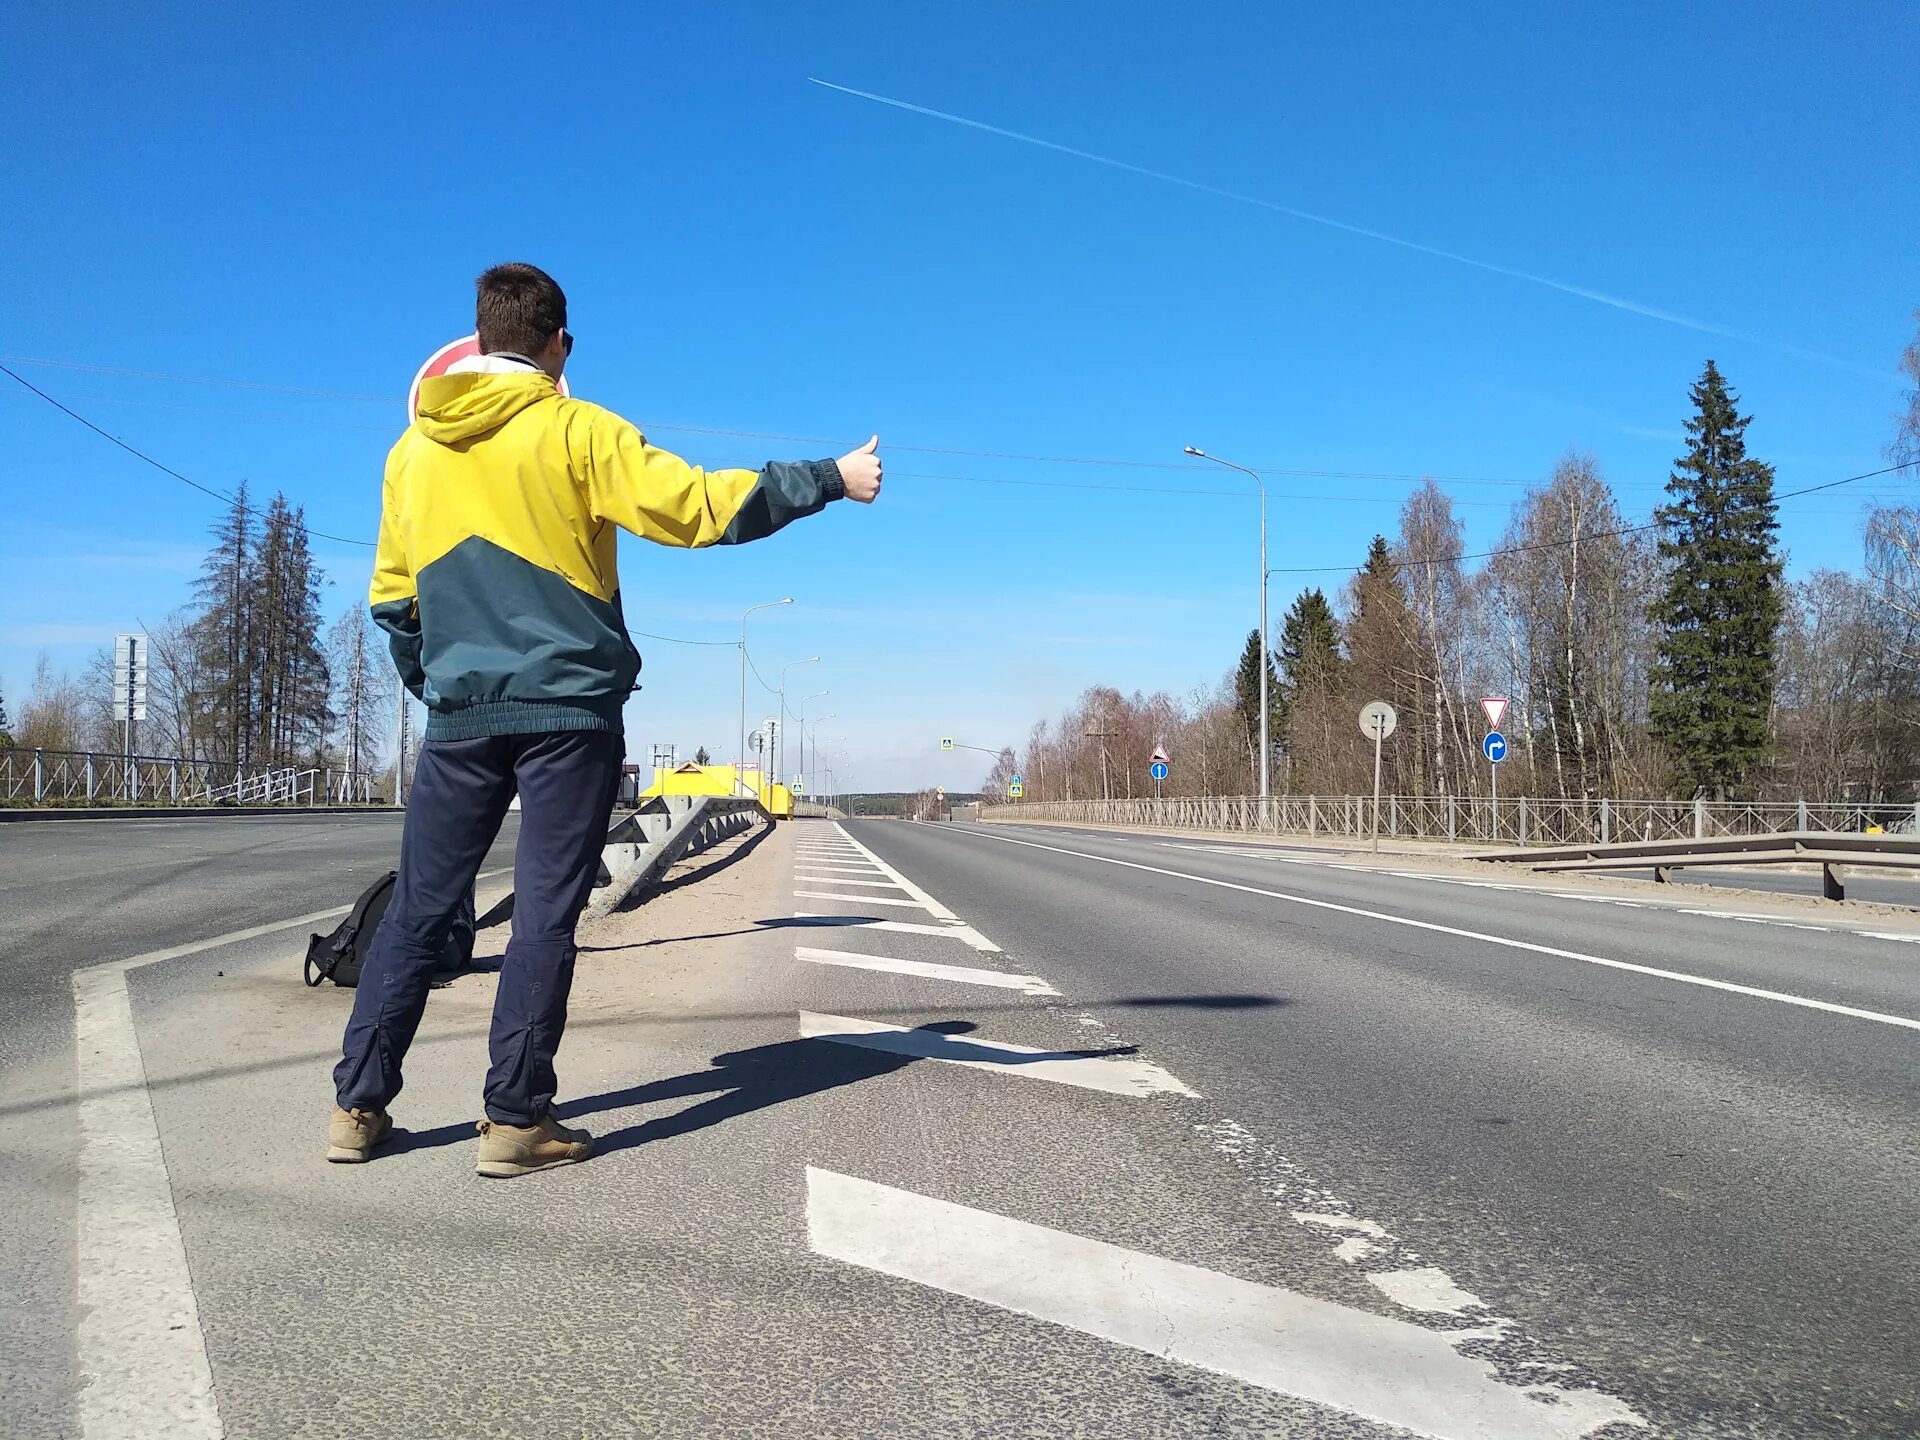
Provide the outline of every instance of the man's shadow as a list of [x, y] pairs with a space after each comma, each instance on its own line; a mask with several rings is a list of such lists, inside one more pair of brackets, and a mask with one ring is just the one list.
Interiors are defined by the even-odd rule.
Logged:
[[[1014, 1066], [1039, 1060], [1078, 1059], [1137, 1053], [1134, 1045], [1025, 1054], [947, 1038], [975, 1031], [974, 1021], [954, 1020], [930, 1023], [909, 1031], [851, 1034], [844, 1039], [823, 1036], [790, 1040], [715, 1056], [709, 1069], [562, 1103], [554, 1108], [563, 1119], [698, 1095], [713, 1097], [683, 1110], [596, 1137], [595, 1153], [604, 1154], [694, 1132], [770, 1106], [892, 1073], [921, 1059], [967, 1060]], [[394, 1153], [455, 1143], [474, 1134], [470, 1124], [396, 1135]], [[870, 1047], [875, 1043], [903, 1047], [885, 1050]]]

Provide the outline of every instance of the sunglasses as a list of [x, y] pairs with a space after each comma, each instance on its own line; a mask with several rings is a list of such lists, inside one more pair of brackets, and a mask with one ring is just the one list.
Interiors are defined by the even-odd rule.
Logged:
[[563, 350], [563, 355], [570, 357], [574, 347], [575, 337], [571, 332], [564, 328], [560, 332]]

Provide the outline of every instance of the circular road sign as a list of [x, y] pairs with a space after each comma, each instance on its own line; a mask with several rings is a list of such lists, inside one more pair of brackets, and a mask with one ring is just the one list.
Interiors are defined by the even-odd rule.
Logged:
[[1164, 760], [1155, 760], [1150, 767], [1150, 772], [1153, 779], [1157, 781], [1163, 781], [1168, 778], [1170, 770], [1169, 763]]
[[1384, 739], [1394, 734], [1397, 726], [1397, 714], [1393, 707], [1386, 702], [1377, 700], [1368, 703], [1360, 712], [1360, 726], [1366, 737]]
[[1492, 731], [1486, 735], [1483, 741], [1483, 753], [1489, 762], [1495, 764], [1501, 763], [1507, 756], [1507, 741], [1500, 731]]
[[[410, 425], [417, 417], [418, 397], [422, 382], [427, 378], [445, 374], [459, 361], [478, 356], [480, 352], [477, 334], [471, 334], [444, 345], [434, 352], [420, 368], [410, 386], [407, 399], [407, 419]], [[558, 393], [564, 397], [571, 395], [568, 384], [564, 376], [555, 383]]]

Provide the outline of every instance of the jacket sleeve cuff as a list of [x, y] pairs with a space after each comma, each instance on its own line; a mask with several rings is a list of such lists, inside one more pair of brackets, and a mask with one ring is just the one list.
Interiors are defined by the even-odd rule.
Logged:
[[831, 459], [811, 462], [815, 479], [820, 485], [823, 498], [829, 502], [845, 498], [845, 485], [836, 461]]

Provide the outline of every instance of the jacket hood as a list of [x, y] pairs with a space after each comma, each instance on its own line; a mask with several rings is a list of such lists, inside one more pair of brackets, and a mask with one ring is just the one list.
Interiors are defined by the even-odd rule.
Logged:
[[509, 373], [452, 373], [428, 378], [421, 383], [416, 423], [426, 438], [445, 445], [468, 440], [496, 429], [528, 406], [558, 394], [554, 380], [542, 371], [517, 369]]

